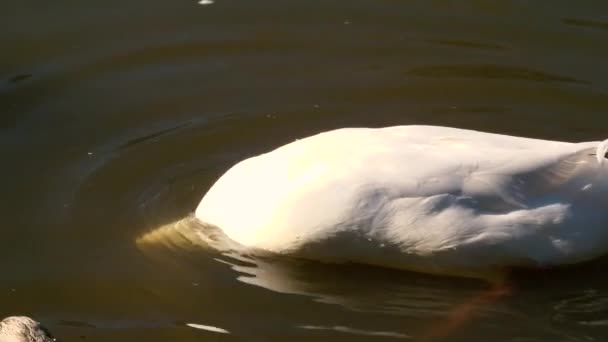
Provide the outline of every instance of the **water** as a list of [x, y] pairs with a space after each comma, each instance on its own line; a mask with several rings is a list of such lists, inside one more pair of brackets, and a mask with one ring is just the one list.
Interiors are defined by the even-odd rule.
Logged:
[[[474, 311], [450, 329], [456, 311], [487, 290], [489, 285], [474, 281], [431, 277], [359, 266], [329, 266], [292, 260], [252, 259], [246, 256], [228, 255], [175, 240], [142, 247], [137, 239], [158, 227], [188, 217], [212, 182], [232, 164], [244, 158], [319, 131], [346, 126], [382, 126], [400, 124], [435, 124], [566, 141], [598, 140], [608, 138], [608, 69], [603, 67], [608, 57], [608, 4], [602, 1], [412, 1], [250, 1], [218, 0], [208, 6], [192, 1], [106, 1], [102, 2], [6, 0], [1, 3], [0, 58], [0, 143], [2, 188], [0, 258], [0, 315], [29, 314], [43, 321], [64, 341], [83, 339], [90, 341], [320, 340], [573, 341], [602, 341], [608, 339], [608, 285], [602, 262], [561, 271], [517, 276], [508, 295], [478, 303]], [[191, 328], [187, 322], [226, 329], [229, 334]]]

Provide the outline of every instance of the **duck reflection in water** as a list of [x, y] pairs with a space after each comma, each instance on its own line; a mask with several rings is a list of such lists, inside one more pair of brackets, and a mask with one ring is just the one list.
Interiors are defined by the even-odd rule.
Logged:
[[[281, 256], [244, 253], [217, 228], [200, 222], [193, 216], [162, 226], [139, 238], [136, 245], [156, 263], [174, 269], [178, 265], [188, 274], [195, 274], [202, 269], [222, 268], [222, 264], [232, 269], [239, 281], [282, 294], [292, 294], [310, 297], [316, 302], [339, 306], [353, 313], [353, 326], [318, 324], [304, 321], [300, 328], [314, 331], [324, 329], [338, 333], [377, 336], [387, 336], [418, 341], [448, 341], [466, 334], [467, 328], [473, 326], [477, 329], [491, 329], [487, 317], [509, 320], [510, 324], [501, 328], [501, 336], [507, 341], [527, 333], [533, 336], [543, 336], [548, 340], [557, 340], [571, 335], [567, 325], [547, 326], [545, 321], [553, 319], [568, 322], [581, 320], [581, 324], [594, 324], [600, 318], [595, 311], [604, 309], [598, 307], [592, 312], [585, 311], [603, 295], [599, 292], [589, 294], [589, 286], [595, 286], [600, 279], [592, 277], [606, 262], [602, 261], [566, 269], [535, 272], [520, 270], [509, 273], [509, 278], [499, 285], [478, 279], [437, 276], [348, 263], [344, 264], [328, 264]], [[382, 324], [378, 326], [358, 319], [358, 317], [381, 317]], [[537, 304], [529, 307], [531, 301]]]
[[608, 250], [608, 203], [604, 200], [608, 192], [608, 166], [605, 162], [608, 142], [569, 143], [516, 137], [444, 127], [420, 126], [398, 126], [379, 129], [354, 128], [335, 130], [299, 140], [270, 152], [238, 163], [225, 173], [204, 196], [195, 212], [195, 218], [201, 222], [219, 227], [230, 243], [243, 254], [271, 255], [334, 263], [354, 263], [443, 275], [471, 277], [486, 280], [491, 287], [457, 306], [448, 316], [448, 322], [420, 335], [423, 341], [446, 336], [469, 320], [479, 308], [511, 293], [507, 280], [509, 271], [514, 268], [533, 268], [541, 271], [546, 268], [585, 262], [601, 256]]

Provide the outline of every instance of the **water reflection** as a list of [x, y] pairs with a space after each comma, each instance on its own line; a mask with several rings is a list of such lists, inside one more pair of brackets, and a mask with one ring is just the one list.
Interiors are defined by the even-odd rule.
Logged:
[[[594, 282], [588, 267], [600, 267], [595, 265], [555, 272], [532, 273], [527, 271], [516, 272], [510, 284], [511, 294], [487, 301], [474, 301], [492, 287], [482, 281], [431, 276], [350, 264], [332, 265], [263, 255], [243, 253], [240, 247], [229, 240], [216, 228], [199, 223], [194, 217], [168, 224], [137, 239], [138, 247], [148, 256], [163, 262], [191, 264], [189, 270], [209, 268], [208, 263], [213, 260], [230, 268], [238, 281], [278, 293], [310, 297], [315, 303], [335, 305], [349, 312], [357, 313], [364, 323], [367, 316], [382, 316], [386, 324], [382, 330], [363, 328], [355, 324], [364, 324], [355, 318], [351, 325], [333, 324], [332, 320], [322, 324], [292, 323], [292, 329], [302, 329], [311, 333], [323, 331], [341, 335], [371, 336], [422, 341], [449, 340], [466, 340], [474, 330], [477, 337], [485, 332], [493, 335], [493, 339], [500, 341], [539, 341], [546, 340], [577, 341], [594, 340], [607, 331], [600, 328], [608, 323], [608, 284]], [[594, 329], [580, 329], [591, 325]], [[470, 312], [460, 313], [466, 307]], [[502, 322], [509, 322], [505, 327]]]

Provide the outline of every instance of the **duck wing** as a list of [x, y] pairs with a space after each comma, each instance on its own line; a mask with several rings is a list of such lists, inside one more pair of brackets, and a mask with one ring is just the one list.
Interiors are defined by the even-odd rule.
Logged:
[[567, 184], [577, 185], [581, 181], [590, 181], [579, 176], [597, 165], [596, 158], [597, 147], [589, 147], [588, 143], [583, 144], [573, 144], [574, 148], [563, 151], [550, 151], [540, 155], [540, 151], [534, 151], [523, 156], [519, 160], [496, 166], [489, 169], [473, 172], [463, 183], [463, 193], [474, 198], [488, 211], [505, 211], [528, 208], [532, 203], [550, 194], [566, 193], [571, 188]]

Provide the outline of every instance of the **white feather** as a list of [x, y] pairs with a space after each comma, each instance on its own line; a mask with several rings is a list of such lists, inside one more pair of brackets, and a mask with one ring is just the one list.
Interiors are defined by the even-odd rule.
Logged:
[[51, 342], [56, 341], [44, 327], [38, 322], [26, 316], [11, 316], [0, 321], [0, 342]]
[[608, 140], [606, 140], [604, 141], [598, 145], [596, 153], [596, 157], [599, 164], [603, 164], [607, 154], [608, 150]]
[[[608, 250], [608, 171], [602, 164], [608, 142], [567, 143], [515, 137], [453, 128], [426, 126], [398, 126], [378, 129], [350, 128], [327, 132], [293, 142], [268, 153], [242, 161], [226, 172], [205, 195], [194, 214], [201, 220], [220, 227], [227, 236], [244, 247], [314, 259], [335, 262], [349, 261], [430, 272], [453, 273], [464, 270], [512, 266], [544, 266], [574, 263], [594, 258]], [[597, 154], [599, 163], [592, 156]]]

